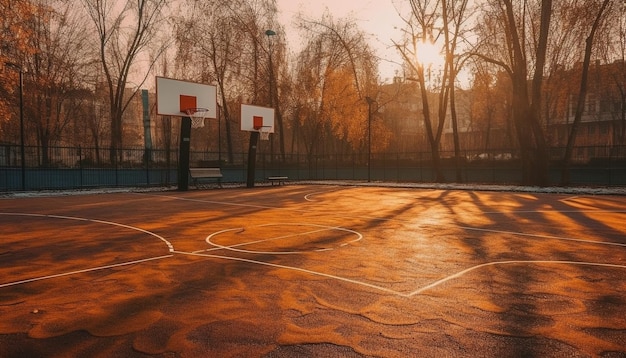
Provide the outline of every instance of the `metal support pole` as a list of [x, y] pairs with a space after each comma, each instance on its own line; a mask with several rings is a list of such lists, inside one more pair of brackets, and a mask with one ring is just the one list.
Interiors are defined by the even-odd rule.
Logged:
[[[271, 36], [275, 36], [277, 34], [272, 30], [267, 30], [265, 33], [267, 37], [268, 41], [268, 46], [269, 68], [269, 106], [270, 108], [274, 107], [273, 98], [274, 94], [273, 83], [274, 85], [273, 74], [272, 50], [272, 45]], [[273, 163], [274, 153], [274, 138], [272, 135], [269, 141], [270, 143], [270, 162]]]
[[19, 86], [20, 108], [20, 140], [21, 162], [21, 181], [22, 191], [25, 191], [26, 186], [25, 183], [25, 177], [26, 173], [25, 166], [25, 145], [24, 140], [25, 142], [24, 136], [25, 138], [24, 129], [24, 112], [23, 89], [23, 71], [21, 67], [19, 69]]
[[178, 190], [181, 191], [188, 191], [189, 179], [190, 155], [190, 146], [191, 124], [191, 118], [186, 116], [181, 118], [180, 140], [179, 145]]
[[371, 107], [374, 101], [373, 99], [369, 97], [365, 97], [366, 100], [368, 104], [368, 182], [372, 181], [371, 180], [371, 130], [372, 112]]
[[247, 188], [254, 188], [255, 178], [256, 153], [259, 137], [259, 132], [255, 131], [250, 131], [250, 139], [248, 153], [248, 160], [247, 183]]
[[217, 106], [218, 113], [217, 118], [218, 116], [218, 160], [220, 168], [222, 166], [221, 147], [221, 121], [222, 111], [221, 106]]

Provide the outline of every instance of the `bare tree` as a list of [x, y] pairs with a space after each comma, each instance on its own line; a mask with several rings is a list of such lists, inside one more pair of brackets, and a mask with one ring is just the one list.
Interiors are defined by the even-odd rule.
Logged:
[[[606, 11], [610, 11], [609, 6], [612, 0], [603, 0], [597, 12], [585, 41], [585, 45], [584, 58], [582, 66], [581, 80], [580, 85], [574, 119], [568, 138], [566, 149], [563, 160], [563, 167], [561, 173], [561, 184], [567, 185], [570, 181], [570, 176], [569, 167], [578, 128], [580, 124], [585, 104], [585, 99], [587, 94], [588, 78], [589, 69], [594, 42], [594, 38]], [[588, 12], [594, 6], [584, 5], [584, 11]]]
[[[418, 82], [419, 86], [424, 124], [428, 142], [430, 146], [432, 162], [436, 181], [441, 182], [445, 180], [440, 161], [440, 144], [446, 117], [449, 94], [449, 87], [441, 84], [448, 82], [450, 66], [446, 65], [441, 70], [441, 75], [437, 78], [441, 81], [435, 85], [431, 80], [431, 71], [430, 66], [425, 59], [428, 45], [434, 46], [436, 40], [442, 31], [439, 22], [442, 18], [439, 0], [434, 1], [428, 0], [411, 0], [411, 17], [405, 20], [407, 27], [405, 31], [406, 37], [404, 43], [395, 43], [396, 47], [403, 57], [407, 71], [407, 78]], [[436, 95], [435, 101], [430, 94], [435, 91], [437, 86], [439, 91]], [[437, 110], [434, 116], [431, 110], [431, 106], [437, 105]], [[437, 122], [432, 118], [436, 118]]]
[[598, 39], [597, 43], [605, 45], [606, 50], [601, 52], [600, 57], [603, 58], [605, 63], [612, 63], [610, 74], [609, 86], [607, 86], [603, 97], [612, 102], [613, 109], [613, 126], [615, 134], [615, 139], [614, 143], [616, 147], [626, 145], [626, 2], [620, 2], [613, 3], [613, 11], [607, 12], [606, 31], [601, 31], [602, 37]]
[[314, 154], [321, 148], [324, 137], [324, 123], [321, 116], [323, 109], [322, 93], [324, 89], [323, 80], [321, 76], [324, 72], [323, 42], [321, 38], [317, 37], [308, 41], [307, 45], [298, 55], [298, 59], [295, 70], [294, 79], [300, 86], [294, 87], [292, 104], [293, 102], [294, 123], [295, 133], [302, 139], [298, 141], [303, 147], [308, 156], [310, 163]]
[[610, 58], [617, 63], [613, 76], [613, 83], [617, 90], [615, 94], [614, 103], [614, 107], [620, 108], [615, 115], [616, 119], [618, 136], [617, 142], [621, 145], [626, 144], [626, 3], [622, 2], [618, 7], [618, 11], [614, 12], [616, 26], [612, 27], [612, 38], [618, 39], [611, 45], [611, 50], [607, 58]]
[[[362, 150], [368, 147], [368, 130], [372, 128], [368, 120], [368, 104], [366, 97], [375, 98], [375, 74], [376, 62], [374, 54], [366, 43], [364, 35], [356, 26], [353, 21], [345, 20], [335, 21], [328, 13], [319, 20], [310, 20], [302, 19], [300, 26], [309, 39], [307, 44], [298, 57], [294, 78], [298, 85], [294, 92], [299, 95], [294, 100], [294, 111], [298, 121], [297, 125], [304, 140], [307, 153], [311, 155], [330, 145], [336, 145], [335, 152], [339, 153], [358, 149]], [[324, 142], [324, 138], [337, 138], [337, 141]]]
[[[284, 36], [281, 36], [282, 29], [277, 22], [277, 8], [274, 0], [214, 0], [189, 2], [187, 11], [179, 22], [176, 33], [177, 45], [177, 67], [185, 66], [184, 74], [186, 78], [216, 83], [221, 103], [221, 109], [225, 122], [229, 161], [233, 160], [233, 141], [236, 136], [231, 129], [237, 119], [236, 110], [243, 101], [252, 104], [275, 107], [276, 126], [281, 145], [281, 152], [284, 156], [284, 129], [282, 125], [281, 106], [275, 68], [284, 62], [279, 50], [284, 47]], [[272, 34], [271, 40], [267, 34]], [[274, 58], [271, 62], [270, 55]]]
[[473, 148], [482, 150], [475, 159], [491, 159], [494, 148], [501, 149], [506, 146], [511, 149], [511, 143], [514, 143], [515, 137], [511, 130], [510, 115], [510, 78], [502, 72], [498, 72], [497, 68], [483, 61], [473, 61], [474, 75], [471, 92], [471, 135], [469, 139], [474, 142], [468, 144]]
[[233, 162], [234, 158], [232, 136], [232, 118], [229, 103], [233, 95], [237, 96], [237, 89], [239, 81], [231, 76], [240, 68], [239, 55], [241, 50], [243, 34], [237, 24], [236, 18], [231, 12], [230, 6], [222, 1], [200, 1], [191, 3], [187, 13], [177, 22], [176, 31], [178, 66], [184, 66], [185, 70], [181, 76], [191, 79], [199, 79], [204, 82], [216, 82], [221, 104], [221, 114], [224, 119], [228, 158], [228, 162]]
[[[234, 8], [231, 3], [231, 12], [236, 15], [237, 23], [245, 33], [244, 45], [250, 50], [243, 52], [242, 67], [250, 63], [254, 64], [251, 71], [247, 71], [248, 90], [253, 90], [249, 95], [252, 99], [252, 103], [273, 107], [275, 111], [275, 132], [279, 139], [279, 151], [284, 162], [285, 156], [285, 127], [283, 123], [282, 108], [282, 102], [280, 96], [277, 76], [280, 72], [276, 70], [277, 66], [283, 66], [285, 61], [284, 57], [285, 39], [284, 32], [277, 20], [278, 13], [275, 0], [247, 0], [238, 8]], [[248, 152], [252, 153], [259, 133], [252, 133]], [[274, 136], [270, 140], [271, 151], [273, 151]], [[252, 180], [251, 173], [248, 173], [248, 184], [250, 185]]]
[[29, 71], [36, 80], [36, 85], [29, 91], [30, 115], [29, 122], [37, 138], [37, 143], [40, 147], [41, 164], [46, 165], [50, 163], [49, 147], [63, 138], [64, 131], [74, 125], [72, 113], [76, 110], [71, 100], [80, 87], [81, 70], [85, 61], [85, 53], [83, 49], [88, 39], [85, 33], [84, 23], [79, 13], [69, 4], [63, 1], [48, 0], [38, 2], [39, 15], [32, 25], [32, 31], [38, 40], [33, 42], [36, 49], [36, 55], [31, 57]]
[[510, 0], [495, 1], [489, 0], [480, 29], [482, 41], [476, 55], [487, 61], [499, 66], [508, 73], [512, 84], [512, 116], [518, 141], [520, 145], [522, 166], [523, 182], [527, 184], [546, 185], [548, 178], [549, 155], [541, 118], [542, 88], [552, 10], [552, 0], [543, 0], [539, 3], [533, 3], [526, 0], [514, 3]]
[[458, 72], [460, 71], [467, 56], [457, 57], [459, 43], [462, 39], [464, 34], [467, 30], [465, 24], [468, 19], [468, 1], [464, 0], [460, 1], [456, 0], [441, 0], [444, 42], [445, 64], [448, 68], [448, 83], [443, 85], [447, 85], [449, 91], [450, 109], [453, 132], [454, 149], [455, 153], [456, 182], [463, 182], [460, 165], [461, 157], [457, 114], [456, 107], [456, 81]]
[[[101, 0], [82, 0], [89, 16], [96, 27], [98, 50], [109, 96], [109, 106], [111, 121], [110, 161], [115, 162], [122, 159], [122, 153], [117, 151], [122, 147], [123, 132], [122, 121], [124, 112], [141, 86], [137, 86], [130, 95], [126, 93], [133, 67], [142, 51], [146, 50], [155, 38], [163, 21], [162, 14], [167, 3], [167, 0], [143, 0], [124, 2]], [[163, 43], [162, 49], [168, 44]], [[144, 73], [149, 74], [149, 68]], [[118, 159], [117, 154], [121, 155]]]

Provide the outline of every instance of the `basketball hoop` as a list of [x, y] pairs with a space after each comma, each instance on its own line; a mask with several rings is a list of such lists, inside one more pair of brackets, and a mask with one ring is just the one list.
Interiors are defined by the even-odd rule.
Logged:
[[269, 137], [272, 126], [264, 126], [259, 129], [260, 137], [260, 139], [265, 141], [269, 140]]
[[206, 108], [189, 108], [184, 111], [187, 115], [187, 116], [191, 118], [191, 128], [200, 128], [204, 127], [204, 119], [208, 116], [209, 112], [210, 111]]

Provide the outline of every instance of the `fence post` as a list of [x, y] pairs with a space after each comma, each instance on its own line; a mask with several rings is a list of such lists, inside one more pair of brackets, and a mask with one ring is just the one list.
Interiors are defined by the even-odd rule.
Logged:
[[399, 157], [399, 153], [396, 152], [395, 154], [396, 160], [396, 182], [400, 182], [400, 168]]
[[83, 175], [82, 155], [82, 148], [80, 145], [78, 148], [79, 166], [79, 176], [80, 180], [79, 180], [81, 189], [84, 186]]

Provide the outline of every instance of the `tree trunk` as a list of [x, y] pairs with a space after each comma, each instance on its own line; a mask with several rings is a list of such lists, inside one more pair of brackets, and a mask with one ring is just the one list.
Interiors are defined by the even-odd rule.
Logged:
[[593, 45], [593, 40], [603, 14], [610, 0], [604, 0], [602, 5], [596, 17], [586, 42], [584, 58], [581, 77], [581, 81], [574, 120], [568, 138], [566, 149], [563, 160], [561, 175], [561, 185], [570, 185], [570, 170], [571, 158], [578, 128], [580, 124], [584, 107], [587, 90], [589, 66], [590, 64]]
[[543, 186], [547, 184], [549, 159], [547, 155], [547, 147], [540, 119], [541, 97], [541, 88], [543, 80], [543, 68], [545, 63], [552, 4], [552, 0], [542, 0], [541, 11], [540, 31], [536, 49], [536, 63], [532, 81], [532, 99], [529, 95], [527, 60], [525, 53], [524, 36], [517, 33], [517, 25], [511, 0], [504, 0], [506, 14], [507, 32], [510, 39], [512, 68], [511, 77], [513, 88], [512, 111], [518, 140], [520, 144], [523, 176], [523, 183]]
[[455, 164], [456, 182], [463, 182], [461, 167], [460, 143], [458, 129], [458, 123], [456, 109], [455, 95], [454, 80], [455, 76], [454, 72], [453, 63], [450, 67], [451, 71], [449, 79], [449, 83], [450, 109], [453, 132], [454, 149], [455, 157]]
[[430, 110], [428, 96], [428, 92], [425, 86], [424, 73], [423, 75], [423, 69], [419, 79], [420, 81], [420, 89], [422, 101], [422, 111], [424, 118], [424, 122], [427, 132], [427, 136], [431, 152], [432, 165], [435, 173], [435, 182], [445, 182], [445, 177], [441, 169], [440, 163], [439, 144], [438, 138], [434, 135], [430, 115]]

